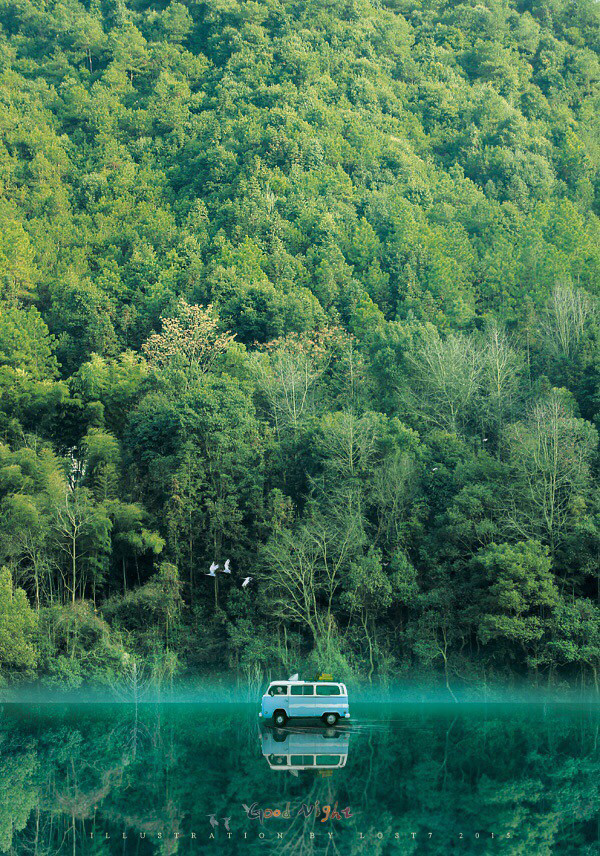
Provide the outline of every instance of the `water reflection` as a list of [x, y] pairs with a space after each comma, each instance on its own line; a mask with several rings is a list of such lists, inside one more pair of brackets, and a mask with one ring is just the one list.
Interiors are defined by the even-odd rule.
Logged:
[[266, 725], [261, 725], [262, 752], [272, 770], [283, 771], [296, 775], [301, 771], [313, 771], [331, 774], [334, 770], [338, 770], [346, 765], [349, 746], [349, 733], [340, 729], [312, 727], [302, 728], [277, 728]]
[[[600, 720], [597, 709], [525, 706], [477, 708], [472, 706], [357, 708], [349, 729], [258, 729], [254, 707], [181, 706], [140, 706], [23, 707], [6, 704], [0, 718], [0, 852], [15, 854], [111, 854], [240, 853], [446, 854], [456, 849], [463, 853], [584, 854], [599, 853]], [[318, 757], [335, 760], [320, 770]]]

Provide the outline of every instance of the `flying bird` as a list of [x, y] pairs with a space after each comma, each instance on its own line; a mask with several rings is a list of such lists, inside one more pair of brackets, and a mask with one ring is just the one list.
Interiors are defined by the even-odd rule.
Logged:
[[224, 573], [231, 573], [230, 562], [230, 561], [228, 558], [225, 562], [223, 570]]
[[212, 577], [215, 577], [215, 573], [219, 567], [218, 563], [213, 562], [210, 567], [210, 571], [205, 574]]
[[245, 578], [242, 584], [243, 589], [244, 588], [247, 587], [252, 579], [253, 578], [249, 576]]
[[206, 815], [208, 816], [210, 820], [209, 821], [213, 829], [218, 826], [219, 826], [219, 824], [214, 813], [212, 814]]
[[231, 819], [231, 817], [224, 817], [222, 819], [224, 823], [225, 830], [228, 832], [230, 831], [229, 822]]

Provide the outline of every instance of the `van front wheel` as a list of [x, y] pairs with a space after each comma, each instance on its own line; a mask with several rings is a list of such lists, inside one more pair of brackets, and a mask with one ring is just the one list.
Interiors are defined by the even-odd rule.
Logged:
[[327, 713], [323, 715], [324, 722], [329, 726], [333, 726], [337, 723], [338, 719], [338, 715], [335, 713]]
[[287, 721], [287, 717], [284, 711], [280, 710], [276, 710], [273, 715], [273, 721], [275, 725], [279, 727], [283, 727]]

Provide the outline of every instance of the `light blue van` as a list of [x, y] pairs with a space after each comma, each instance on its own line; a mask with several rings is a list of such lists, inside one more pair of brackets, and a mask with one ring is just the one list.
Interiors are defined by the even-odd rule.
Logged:
[[327, 726], [333, 726], [341, 719], [350, 719], [347, 690], [344, 684], [331, 681], [302, 681], [291, 679], [285, 681], [272, 681], [263, 697], [260, 716], [266, 719], [271, 719], [276, 726], [281, 727], [291, 718], [320, 718]]

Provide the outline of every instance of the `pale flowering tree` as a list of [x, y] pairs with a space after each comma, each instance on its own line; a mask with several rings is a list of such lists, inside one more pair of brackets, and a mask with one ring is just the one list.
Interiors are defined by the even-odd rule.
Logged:
[[217, 358], [226, 351], [235, 338], [231, 333], [220, 331], [220, 322], [211, 304], [204, 308], [197, 305], [190, 305], [182, 297], [178, 302], [175, 317], [162, 317], [162, 332], [152, 334], [143, 346], [143, 350], [151, 366], [159, 371], [173, 372], [180, 375], [184, 380], [186, 390], [198, 382], [199, 378], [210, 370]]

